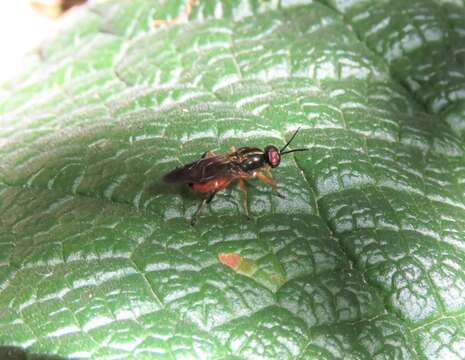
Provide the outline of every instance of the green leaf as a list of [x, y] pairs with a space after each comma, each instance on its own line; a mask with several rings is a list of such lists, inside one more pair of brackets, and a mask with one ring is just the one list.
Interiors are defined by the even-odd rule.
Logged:
[[[0, 88], [0, 347], [0, 353], [23, 358], [36, 353], [70, 358], [135, 359], [463, 359], [465, 344], [465, 100], [465, 3], [461, 0], [425, 0], [229, 1], [199, 0], [186, 20], [151, 28], [153, 20], [175, 19], [185, 11], [185, 1], [110, 0], [96, 1], [65, 18], [61, 34], [41, 47], [34, 66]], [[267, 186], [255, 183], [249, 194], [251, 222], [244, 215], [242, 192], [235, 186], [218, 194], [192, 228], [189, 224], [200, 198], [186, 189], [164, 185], [161, 176], [181, 164], [198, 159], [207, 149], [225, 153], [233, 146], [282, 146], [299, 126], [301, 130], [291, 146], [311, 149], [286, 156], [273, 173], [285, 198], [276, 197]], [[221, 254], [236, 254], [243, 262], [239, 268], [223, 263]]]

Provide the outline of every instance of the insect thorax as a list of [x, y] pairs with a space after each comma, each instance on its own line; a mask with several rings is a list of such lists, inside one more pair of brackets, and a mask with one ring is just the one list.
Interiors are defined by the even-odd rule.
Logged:
[[259, 149], [252, 148], [248, 148], [243, 150], [243, 154], [238, 154], [240, 158], [240, 165], [243, 171], [249, 172], [258, 169], [265, 164], [265, 160], [263, 151]]

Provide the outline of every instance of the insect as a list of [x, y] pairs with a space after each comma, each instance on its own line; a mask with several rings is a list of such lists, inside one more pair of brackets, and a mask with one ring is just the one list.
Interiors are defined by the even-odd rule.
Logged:
[[191, 225], [195, 225], [199, 213], [205, 204], [210, 203], [213, 199], [217, 192], [226, 188], [234, 181], [237, 180], [241, 189], [244, 193], [244, 207], [247, 218], [249, 218], [247, 187], [246, 180], [254, 179], [258, 179], [266, 183], [271, 186], [278, 196], [284, 197], [277, 192], [277, 183], [272, 179], [271, 169], [279, 166], [282, 155], [288, 154], [293, 152], [309, 150], [305, 148], [294, 149], [285, 151], [297, 134], [300, 128], [298, 128], [287, 143], [280, 149], [273, 145], [266, 146], [263, 150], [255, 147], [241, 147], [237, 149], [233, 148], [231, 152], [220, 154], [210, 151], [205, 152], [200, 159], [196, 161], [177, 168], [164, 176], [164, 181], [168, 183], [183, 183], [189, 185], [194, 191], [206, 194], [199, 205], [191, 220]]

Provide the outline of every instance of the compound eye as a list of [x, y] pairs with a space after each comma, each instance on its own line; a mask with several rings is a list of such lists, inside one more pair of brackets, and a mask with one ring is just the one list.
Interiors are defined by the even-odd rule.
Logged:
[[276, 148], [272, 147], [270, 147], [267, 152], [268, 163], [273, 167], [277, 167], [280, 163], [280, 156], [279, 152]]

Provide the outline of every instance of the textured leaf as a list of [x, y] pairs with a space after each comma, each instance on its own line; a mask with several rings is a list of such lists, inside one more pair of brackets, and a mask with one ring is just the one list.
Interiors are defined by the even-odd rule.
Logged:
[[[0, 338], [1, 351], [25, 358], [25, 352], [78, 358], [259, 359], [463, 359], [465, 352], [465, 154], [465, 3], [461, 0], [349, 0], [260, 2], [200, 0], [186, 20], [150, 28], [153, 20], [176, 19], [185, 11], [185, 1], [97, 0], [65, 19], [63, 33], [40, 48], [35, 65], [0, 90]], [[162, 175], [180, 164], [197, 159], [205, 150], [227, 151], [233, 146], [283, 144], [298, 127], [302, 129], [292, 146], [311, 148], [283, 158], [282, 165], [273, 172], [284, 198], [274, 197], [268, 187], [255, 183], [249, 194], [252, 222], [245, 219], [241, 193], [235, 186], [217, 195], [194, 228], [188, 223], [200, 200], [188, 190], [168, 187], [160, 181]], [[227, 266], [220, 254], [236, 254], [251, 267], [246, 269]]]

